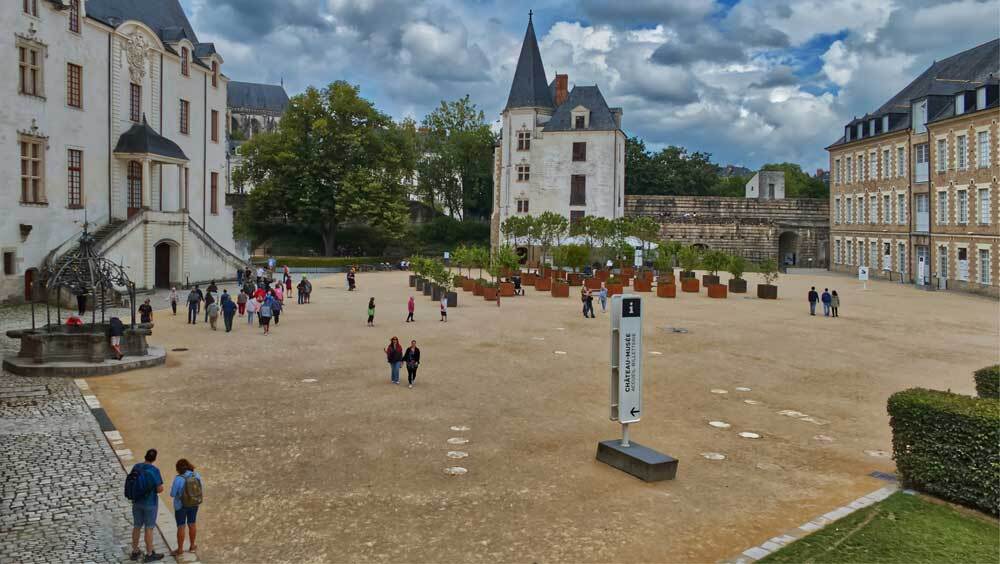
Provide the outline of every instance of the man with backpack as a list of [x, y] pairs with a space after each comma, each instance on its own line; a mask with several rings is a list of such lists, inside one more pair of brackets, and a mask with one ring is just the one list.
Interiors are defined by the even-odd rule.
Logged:
[[146, 553], [143, 562], [150, 562], [161, 560], [164, 556], [155, 552], [153, 546], [153, 530], [156, 526], [156, 519], [158, 507], [158, 498], [157, 494], [163, 491], [163, 482], [159, 469], [154, 465], [157, 455], [156, 449], [150, 449], [145, 453], [144, 462], [134, 465], [127, 477], [125, 483], [125, 497], [132, 502], [133, 525], [132, 536], [132, 549], [129, 560], [137, 561], [140, 555], [139, 544], [140, 531], [144, 530], [144, 537], [146, 548]]

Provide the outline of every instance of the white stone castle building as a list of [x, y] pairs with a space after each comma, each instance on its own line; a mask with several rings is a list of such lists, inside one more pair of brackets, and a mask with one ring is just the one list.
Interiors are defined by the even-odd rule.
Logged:
[[177, 0], [8, 0], [0, 13], [0, 30], [9, 40], [6, 58], [19, 73], [0, 90], [0, 199], [0, 250], [4, 256], [0, 277], [0, 302], [27, 299], [45, 264], [72, 250], [85, 220], [98, 235], [97, 250], [126, 267], [138, 289], [231, 277], [244, 259], [234, 254], [232, 211], [226, 204], [226, 123], [228, 78], [222, 73], [223, 60], [211, 43], [200, 43]]
[[494, 202], [491, 223], [491, 239], [494, 246], [501, 241], [500, 226], [507, 218], [518, 215], [538, 215], [547, 211], [555, 212], [573, 221], [585, 216], [619, 217], [624, 215], [625, 135], [621, 128], [622, 109], [609, 107], [597, 86], [575, 86], [570, 92], [567, 75], [558, 74], [550, 84], [547, 80], [530, 16], [507, 104], [502, 113], [501, 139], [495, 149]]

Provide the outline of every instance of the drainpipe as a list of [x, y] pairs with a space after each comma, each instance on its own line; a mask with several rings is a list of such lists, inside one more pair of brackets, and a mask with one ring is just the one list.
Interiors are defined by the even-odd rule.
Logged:
[[202, 226], [207, 232], [207, 212], [206, 208], [207, 174], [207, 139], [209, 110], [207, 104], [207, 88], [208, 78], [206, 74], [203, 77], [203, 134], [202, 138], [203, 146], [203, 153], [202, 172], [203, 186], [202, 195], [203, 203], [203, 217]]
[[113, 126], [112, 101], [113, 97], [112, 92], [113, 44], [114, 31], [108, 33], [108, 146], [109, 154], [107, 171], [108, 191], [108, 224], [112, 221], [113, 217], [112, 202], [112, 195], [113, 189], [112, 182], [113, 142], [112, 138], [113, 134]]

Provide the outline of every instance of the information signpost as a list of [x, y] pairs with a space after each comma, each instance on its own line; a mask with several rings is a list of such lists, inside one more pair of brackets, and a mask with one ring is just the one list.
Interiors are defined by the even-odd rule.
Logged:
[[867, 266], [859, 266], [858, 271], [858, 279], [863, 282], [863, 289], [866, 290], [867, 288], [867, 282], [869, 278], [869, 270]]
[[598, 460], [647, 481], [672, 480], [676, 475], [678, 460], [631, 441], [629, 435], [629, 425], [640, 421], [642, 416], [643, 340], [642, 328], [643, 304], [641, 296], [630, 294], [612, 296], [610, 386], [610, 419], [622, 425], [622, 439], [599, 442], [597, 454]]

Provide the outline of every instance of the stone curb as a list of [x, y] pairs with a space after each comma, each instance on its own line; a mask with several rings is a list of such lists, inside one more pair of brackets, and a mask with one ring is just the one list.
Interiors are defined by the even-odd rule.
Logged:
[[[98, 399], [91, 391], [85, 379], [74, 379], [74, 383], [79, 390], [84, 400], [87, 404], [92, 414], [98, 422], [105, 437], [118, 459], [125, 476], [128, 471], [128, 464], [132, 464], [135, 458], [131, 449], [126, 448], [121, 433], [117, 430], [100, 403]], [[158, 503], [157, 530], [164, 547], [166, 547], [165, 558], [184, 564], [201, 564], [194, 553], [186, 552], [178, 559], [170, 555], [172, 547], [168, 539], [176, 537], [176, 528], [173, 515], [163, 502]]]
[[27, 359], [19, 357], [5, 358], [2, 363], [2, 368], [11, 373], [24, 376], [49, 377], [73, 377], [78, 378], [114, 374], [135, 369], [151, 367], [165, 364], [166, 352], [162, 347], [148, 346], [148, 355], [139, 357], [126, 357], [128, 360], [107, 360], [100, 364], [80, 362], [57, 362], [42, 364], [37, 364]]
[[780, 535], [771, 538], [759, 545], [747, 549], [737, 556], [719, 561], [719, 564], [748, 564], [764, 558], [788, 544], [819, 530], [836, 521], [858, 510], [883, 500], [899, 490], [899, 486], [894, 484], [879, 489], [859, 498], [844, 506], [839, 507]]

